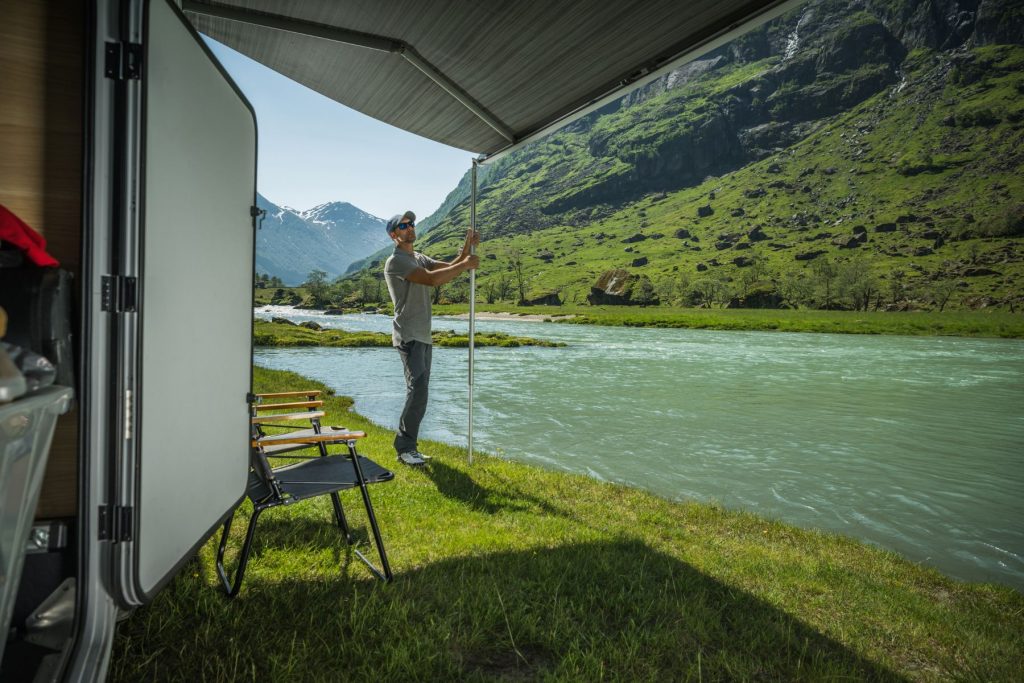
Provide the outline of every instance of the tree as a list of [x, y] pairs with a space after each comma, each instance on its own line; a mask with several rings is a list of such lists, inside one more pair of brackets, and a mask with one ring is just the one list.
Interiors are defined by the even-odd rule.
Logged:
[[518, 303], [522, 304], [525, 300], [525, 281], [523, 273], [523, 257], [521, 251], [515, 247], [510, 247], [507, 252], [510, 268], [514, 276], [519, 295]]
[[320, 270], [312, 270], [303, 285], [306, 289], [311, 300], [311, 304], [316, 308], [324, 308], [329, 304], [330, 300], [331, 288], [327, 281], [327, 272]]
[[878, 281], [871, 271], [870, 265], [864, 259], [855, 259], [845, 266], [839, 275], [840, 289], [849, 293], [855, 310], [868, 310], [872, 298], [878, 290]]
[[[939, 306], [938, 311], [942, 312], [947, 304], [952, 295], [956, 290], [958, 285], [956, 281], [952, 279], [946, 279], [937, 281], [933, 288], [932, 293], [932, 297], [935, 304]], [[1011, 304], [1011, 313], [1012, 311], [1012, 302]]]
[[812, 297], [814, 288], [812, 280], [801, 270], [795, 270], [784, 273], [777, 283], [777, 289], [785, 302], [795, 308], [806, 305]]
[[695, 281], [691, 286], [688, 295], [688, 302], [696, 306], [711, 307], [722, 298], [723, 294], [726, 290], [725, 284], [719, 276], [710, 276]]
[[888, 291], [891, 298], [892, 305], [895, 307], [905, 294], [906, 288], [906, 273], [902, 270], [899, 269], [891, 271], [888, 286]]
[[827, 311], [832, 308], [833, 289], [838, 272], [836, 264], [826, 257], [815, 260], [812, 268], [816, 279], [820, 287], [824, 288], [825, 303], [824, 307]]

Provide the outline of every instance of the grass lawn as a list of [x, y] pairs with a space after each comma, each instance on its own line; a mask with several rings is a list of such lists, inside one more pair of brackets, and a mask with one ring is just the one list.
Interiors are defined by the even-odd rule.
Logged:
[[[360, 450], [398, 472], [395, 481], [370, 488], [396, 577], [392, 584], [381, 584], [351, 553], [334, 526], [327, 497], [270, 511], [263, 517], [242, 594], [231, 602], [219, 591], [213, 563], [216, 538], [210, 541], [149, 607], [138, 610], [118, 627], [110, 680], [410, 681], [495, 680], [609, 681], [798, 680], [1021, 680], [1024, 676], [1024, 595], [1009, 588], [962, 583], [851, 539], [794, 527], [713, 505], [671, 502], [639, 490], [481, 455], [468, 467], [463, 450], [431, 442], [422, 446], [436, 458], [419, 471], [395, 464], [389, 433], [352, 413], [348, 399], [334, 396], [327, 401], [328, 423], [369, 431]], [[323, 386], [291, 373], [256, 369], [257, 392]], [[342, 494], [349, 517], [364, 545], [371, 545], [358, 492]], [[232, 546], [238, 549], [245, 524], [235, 521]]]
[[[749, 330], [867, 334], [1024, 338], [1024, 314], [990, 311], [902, 312], [742, 309], [692, 309], [662, 306], [642, 307], [567, 305], [561, 306], [513, 306], [506, 304], [477, 304], [477, 310], [484, 312], [508, 312], [550, 317], [553, 322], [618, 326], [687, 328], [729, 330]], [[434, 306], [434, 315], [454, 315], [468, 312], [468, 305]]]

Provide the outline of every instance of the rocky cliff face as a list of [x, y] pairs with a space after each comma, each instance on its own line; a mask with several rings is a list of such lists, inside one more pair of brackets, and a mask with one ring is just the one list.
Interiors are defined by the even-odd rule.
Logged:
[[[553, 223], [544, 218], [600, 204], [622, 202], [655, 190], [671, 190], [694, 185], [710, 175], [722, 175], [763, 158], [806, 137], [820, 120], [844, 111], [900, 82], [903, 62], [911, 51], [920, 48], [951, 50], [969, 44], [1020, 42], [1024, 33], [1024, 8], [1010, 0], [873, 0], [866, 1], [814, 0], [782, 18], [766, 24], [704, 58], [683, 66], [573, 125], [573, 130], [587, 132], [587, 147], [593, 161], [588, 172], [599, 179], [561, 192], [557, 182], [552, 183], [549, 201], [543, 202], [539, 225]], [[669, 97], [685, 89], [706, 74], [727, 65], [760, 64], [767, 68], [726, 90], [695, 97]], [[515, 220], [515, 215], [505, 215], [503, 221]], [[677, 125], [659, 125], [672, 120]]]

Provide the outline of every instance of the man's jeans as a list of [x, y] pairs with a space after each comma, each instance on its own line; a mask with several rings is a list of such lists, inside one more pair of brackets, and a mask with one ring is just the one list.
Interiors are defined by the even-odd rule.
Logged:
[[395, 449], [399, 453], [416, 450], [420, 424], [427, 408], [429, 383], [432, 353], [432, 345], [412, 340], [397, 347], [402, 359], [407, 388], [406, 399], [394, 442]]

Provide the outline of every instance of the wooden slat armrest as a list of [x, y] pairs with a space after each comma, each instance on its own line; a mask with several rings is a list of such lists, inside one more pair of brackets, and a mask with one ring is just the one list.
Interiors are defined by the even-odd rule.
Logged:
[[282, 420], [287, 421], [310, 420], [315, 418], [318, 419], [325, 416], [325, 412], [321, 411], [305, 411], [301, 412], [282, 414], [276, 414], [253, 417], [250, 422], [253, 424], [260, 424]]
[[365, 432], [352, 431], [354, 432], [336, 432], [325, 434], [315, 434], [300, 436], [292, 436], [288, 434], [266, 436], [250, 441], [253, 447], [268, 445], [305, 444], [333, 443], [365, 438]]
[[258, 398], [279, 398], [303, 396], [307, 396], [311, 400], [315, 397], [321, 394], [321, 390], [309, 390], [307, 391], [275, 392], [276, 393], [259, 393], [254, 395]]
[[315, 400], [311, 401], [292, 402], [282, 403], [257, 404], [253, 407], [257, 411], [263, 411], [278, 410], [300, 408], [315, 408], [323, 405], [323, 400]]

